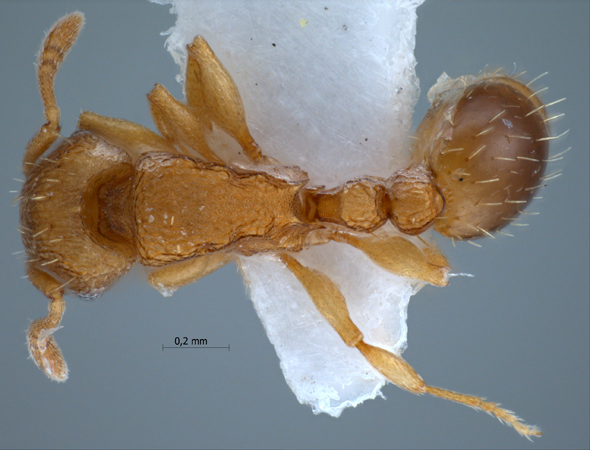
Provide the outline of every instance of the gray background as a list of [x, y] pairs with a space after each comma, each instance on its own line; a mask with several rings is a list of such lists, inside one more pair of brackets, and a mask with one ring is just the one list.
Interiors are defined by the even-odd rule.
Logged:
[[[226, 447], [577, 448], [589, 447], [588, 179], [588, 103], [589, 3], [584, 1], [431, 2], [419, 8], [417, 47], [418, 72], [424, 92], [416, 112], [416, 122], [428, 108], [424, 94], [443, 70], [454, 76], [477, 72], [487, 64], [528, 70], [531, 76], [550, 71], [538, 84], [551, 86], [545, 99], [569, 98], [552, 111], [567, 113], [555, 131], [571, 128], [570, 136], [556, 144], [554, 151], [573, 146], [561, 167], [565, 175], [551, 182], [532, 209], [541, 212], [527, 229], [516, 229], [517, 237], [480, 241], [484, 248], [441, 243], [457, 271], [475, 273], [475, 278], [457, 278], [445, 289], [427, 287], [412, 299], [409, 309], [409, 348], [404, 355], [428, 383], [497, 400], [546, 431], [545, 436], [530, 443], [483, 413], [431, 397], [416, 397], [389, 385], [383, 390], [387, 398], [368, 402], [336, 419], [311, 414], [310, 407], [299, 405], [283, 379], [277, 359], [233, 266], [227, 267], [165, 299], [143, 282], [141, 271], [130, 275], [98, 301], [86, 302], [68, 296], [64, 328], [56, 335], [72, 371], [66, 384], [51, 383], [28, 359], [23, 334], [30, 320], [45, 314], [47, 301], [23, 279], [23, 261], [10, 254], [22, 249], [16, 227], [19, 215], [8, 191], [20, 189], [20, 162], [25, 144], [43, 120], [32, 64], [43, 34], [58, 17], [77, 8], [86, 13], [87, 26], [57, 79], [57, 96], [62, 112], [63, 134], [71, 134], [82, 108], [151, 126], [145, 95], [157, 81], [181, 98], [180, 86], [174, 80], [177, 68], [163, 48], [164, 38], [158, 35], [174, 23], [167, 8], [142, 2], [30, 2], [2, 1], [0, 5], [0, 44], [2, 87], [0, 91], [2, 170], [0, 189], [3, 205], [0, 246], [4, 261], [0, 274], [3, 291], [0, 315], [0, 447]], [[231, 350], [161, 351], [161, 344], [171, 344], [175, 336], [207, 338], [210, 345], [231, 345]]]

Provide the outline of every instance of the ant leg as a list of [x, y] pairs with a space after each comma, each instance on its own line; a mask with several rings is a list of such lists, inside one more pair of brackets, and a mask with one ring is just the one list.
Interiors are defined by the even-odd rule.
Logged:
[[87, 130], [101, 137], [116, 146], [123, 149], [135, 160], [143, 153], [154, 151], [163, 151], [175, 154], [179, 153], [170, 142], [145, 127], [130, 121], [102, 116], [92, 112], [85, 111], [80, 114], [77, 128], [81, 130]]
[[376, 264], [390, 272], [403, 277], [428, 283], [437, 286], [446, 286], [448, 282], [448, 273], [450, 269], [447, 260], [442, 254], [432, 247], [425, 247], [421, 249], [405, 238], [400, 236], [384, 237], [372, 237], [362, 238], [348, 233], [336, 232], [331, 236], [334, 241], [346, 243], [355, 247], [362, 251]]
[[432, 395], [457, 402], [492, 414], [505, 423], [514, 427], [516, 431], [525, 436], [542, 434], [536, 427], [523, 424], [520, 419], [510, 412], [501, 408], [495, 403], [487, 402], [478, 397], [457, 393], [436, 387], [428, 386], [410, 365], [401, 357], [385, 350], [365, 343], [363, 339], [363, 334], [351, 320], [344, 296], [330, 279], [321, 273], [303, 266], [294, 258], [284, 253], [277, 256], [301, 283], [321, 314], [340, 336], [346, 345], [357, 348], [372, 366], [394, 384], [414, 394], [421, 394], [428, 393]]
[[193, 258], [192, 259], [160, 268], [151, 273], [148, 277], [148, 283], [166, 297], [171, 296], [178, 288], [195, 282], [209, 274], [221, 268], [233, 259], [233, 255], [222, 253], [215, 253]]
[[486, 401], [482, 398], [475, 396], [463, 394], [425, 384], [422, 379], [406, 361], [402, 358], [383, 349], [371, 346], [361, 341], [357, 347], [365, 357], [376, 369], [397, 386], [417, 394], [427, 393], [437, 397], [453, 401], [483, 411], [494, 416], [507, 425], [511, 426], [520, 434], [526, 437], [533, 436], [539, 436], [543, 434], [538, 427], [524, 424], [521, 419], [512, 412], [501, 407], [496, 403]]
[[27, 175], [39, 157], [47, 150], [60, 134], [60, 111], [57, 105], [54, 87], [55, 77], [68, 52], [74, 44], [84, 24], [84, 16], [80, 12], [75, 12], [64, 17], [54, 24], [44, 39], [38, 58], [37, 69], [37, 80], [44, 107], [44, 114], [47, 121], [39, 130], [27, 145], [23, 159], [23, 173]]
[[184, 104], [173, 97], [162, 85], [156, 84], [154, 88], [148, 95], [148, 99], [153, 120], [160, 133], [170, 142], [180, 148], [183, 153], [190, 155], [191, 149], [197, 152], [205, 159], [212, 162], [223, 163], [223, 160], [218, 157], [210, 148], [207, 143], [205, 137], [205, 129], [208, 124], [203, 122], [208, 121], [203, 114], [196, 114], [191, 107]]
[[245, 111], [239, 91], [233, 80], [202, 36], [197, 36], [191, 44], [187, 46], [188, 56], [186, 75], [186, 92], [188, 104], [200, 114], [204, 114], [208, 117], [231, 136], [238, 141], [247, 157], [253, 162], [264, 163], [276, 163], [270, 158], [263, 156], [259, 147], [252, 137], [247, 126]]
[[58, 330], [65, 308], [64, 293], [63, 286], [51, 276], [30, 264], [27, 271], [30, 282], [50, 299], [48, 315], [31, 323], [27, 332], [27, 340], [30, 356], [39, 368], [51, 379], [62, 382], [68, 379], [68, 368], [59, 348], [53, 336], [54, 332]]

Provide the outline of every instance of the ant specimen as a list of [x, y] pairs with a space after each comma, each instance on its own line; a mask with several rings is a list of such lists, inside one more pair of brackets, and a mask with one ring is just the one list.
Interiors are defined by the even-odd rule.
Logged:
[[[443, 255], [430, 245], [418, 246], [403, 236], [417, 236], [431, 226], [446, 237], [466, 240], [491, 234], [519, 215], [541, 183], [548, 158], [548, 136], [546, 110], [534, 91], [514, 78], [495, 74], [446, 80], [435, 96], [433, 104], [417, 131], [412, 164], [386, 180], [368, 175], [332, 189], [308, 185], [306, 173], [296, 166], [285, 166], [263, 154], [249, 132], [240, 95], [232, 79], [203, 38], [197, 36], [187, 48], [186, 104], [174, 99], [164, 87], [158, 84], [147, 97], [159, 135], [135, 123], [82, 112], [76, 132], [43, 157], [60, 135], [60, 113], [54, 94], [54, 78], [83, 26], [83, 15], [75, 12], [57, 21], [42, 43], [37, 70], [46, 121], [27, 146], [22, 167], [26, 177], [20, 204], [22, 240], [28, 256], [27, 271], [30, 282], [50, 299], [48, 316], [32, 322], [26, 335], [32, 360], [53, 380], [66, 381], [69, 371], [53, 336], [65, 311], [65, 288], [83, 298], [94, 298], [102, 294], [137, 262], [154, 269], [147, 281], [165, 295], [197, 280], [241, 256], [269, 253], [290, 270], [307, 292], [319, 312], [349, 347], [356, 348], [373, 367], [396, 385], [415, 394], [427, 393], [489, 412], [526, 436], [542, 434], [536, 427], [526, 425], [512, 413], [478, 397], [461, 394], [427, 385], [408, 363], [398, 355], [364, 342], [361, 330], [352, 322], [343, 294], [325, 274], [302, 265], [294, 255], [305, 248], [334, 241], [354, 246], [385, 270], [404, 277], [439, 286], [448, 284], [449, 266]], [[207, 137], [213, 126], [221, 129], [238, 143], [252, 164], [238, 167], [229, 166], [210, 148]], [[400, 231], [394, 235], [373, 234], [389, 221]]]

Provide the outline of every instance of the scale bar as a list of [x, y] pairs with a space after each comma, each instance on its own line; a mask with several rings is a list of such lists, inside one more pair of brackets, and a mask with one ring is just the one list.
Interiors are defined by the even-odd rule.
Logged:
[[229, 352], [230, 350], [230, 346], [228, 343], [228, 346], [166, 346], [162, 345], [162, 351], [164, 351], [164, 349], [228, 349]]

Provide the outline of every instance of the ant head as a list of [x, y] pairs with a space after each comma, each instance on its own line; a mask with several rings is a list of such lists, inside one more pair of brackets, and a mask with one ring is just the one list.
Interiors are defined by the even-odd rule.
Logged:
[[417, 130], [416, 156], [430, 169], [436, 185], [444, 197], [445, 207], [435, 223], [435, 229], [445, 236], [461, 239], [467, 239], [487, 234], [506, 225], [522, 211], [532, 198], [545, 171], [548, 149], [545, 108], [528, 86], [508, 76], [488, 75], [451, 80], [444, 74], [429, 93], [429, 98], [434, 99], [433, 105]]

